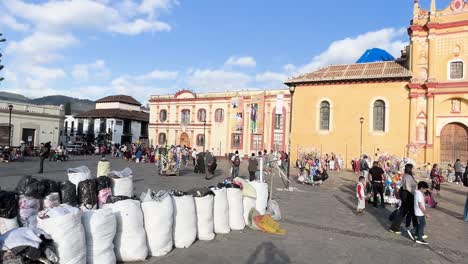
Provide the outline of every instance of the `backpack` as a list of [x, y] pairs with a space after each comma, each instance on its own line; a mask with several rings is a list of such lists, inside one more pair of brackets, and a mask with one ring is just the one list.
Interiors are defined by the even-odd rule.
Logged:
[[235, 156], [233, 163], [233, 166], [238, 167], [239, 167], [241, 162], [239, 156]]

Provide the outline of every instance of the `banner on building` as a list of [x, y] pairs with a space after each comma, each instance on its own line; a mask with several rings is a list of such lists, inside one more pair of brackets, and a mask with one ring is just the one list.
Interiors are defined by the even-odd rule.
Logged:
[[231, 104], [232, 111], [231, 120], [231, 131], [234, 133], [243, 133], [244, 113], [244, 102], [243, 97], [236, 97], [232, 99]]
[[265, 101], [264, 95], [260, 95], [256, 96], [252, 96], [251, 98], [250, 111], [250, 125], [251, 133], [254, 134], [263, 134], [264, 118], [264, 99]]
[[279, 115], [283, 114], [283, 108], [284, 96], [283, 94], [279, 94], [277, 95], [276, 104], [276, 109], [275, 114], [279, 114]]

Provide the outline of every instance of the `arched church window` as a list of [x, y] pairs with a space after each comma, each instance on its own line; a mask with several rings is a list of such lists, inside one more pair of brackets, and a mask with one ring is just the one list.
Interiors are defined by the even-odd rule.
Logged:
[[380, 131], [384, 132], [385, 130], [385, 102], [381, 100], [378, 100], [374, 102], [373, 111], [373, 130], [376, 131]]

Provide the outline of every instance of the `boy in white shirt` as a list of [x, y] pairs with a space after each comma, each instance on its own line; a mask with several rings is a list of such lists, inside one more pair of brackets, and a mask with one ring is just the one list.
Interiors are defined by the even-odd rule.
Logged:
[[414, 209], [415, 215], [417, 219], [416, 234], [416, 243], [424, 245], [428, 245], [428, 243], [423, 239], [426, 222], [425, 218], [428, 217], [426, 210], [424, 198], [424, 194], [429, 188], [428, 182], [422, 181], [418, 183], [418, 190], [415, 191], [414, 200]]

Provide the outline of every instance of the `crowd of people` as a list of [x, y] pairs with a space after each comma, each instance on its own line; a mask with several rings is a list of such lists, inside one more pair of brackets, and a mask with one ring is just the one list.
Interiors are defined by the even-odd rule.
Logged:
[[340, 155], [335, 155], [333, 152], [330, 156], [329, 154], [321, 155], [315, 152], [308, 153], [300, 153], [299, 157], [296, 162], [296, 166], [299, 171], [299, 181], [306, 183], [320, 182], [324, 180], [324, 176], [328, 178], [327, 171], [335, 171], [339, 172], [343, 167], [343, 161]]
[[[392, 214], [390, 218], [392, 222], [389, 232], [401, 234], [400, 227], [402, 222], [405, 222], [405, 231], [412, 240], [419, 244], [429, 244], [424, 240], [428, 238], [424, 233], [426, 223], [425, 218], [429, 217], [425, 208], [435, 208], [437, 205], [436, 196], [440, 194], [441, 188], [441, 184], [452, 177], [452, 171], [447, 169], [448, 173], [444, 175], [437, 163], [433, 165], [427, 170], [427, 181], [417, 181], [415, 177], [414, 164], [411, 160], [385, 156], [377, 157], [372, 163], [367, 155], [363, 155], [361, 159], [352, 161], [353, 170], [360, 175], [356, 187], [356, 196], [358, 199], [357, 214], [363, 214], [365, 207], [367, 197], [375, 208], [380, 204], [385, 208], [385, 203], [392, 203], [396, 205], [397, 209]], [[462, 183], [468, 187], [468, 161], [465, 167], [458, 158], [454, 165], [449, 167], [454, 169], [453, 182]], [[465, 221], [468, 221], [468, 195], [465, 207]], [[430, 180], [430, 184], [426, 182]]]

